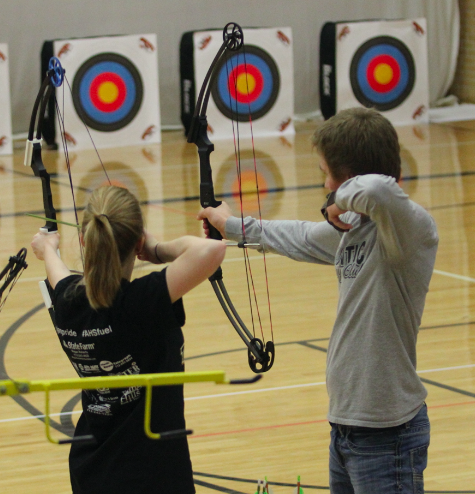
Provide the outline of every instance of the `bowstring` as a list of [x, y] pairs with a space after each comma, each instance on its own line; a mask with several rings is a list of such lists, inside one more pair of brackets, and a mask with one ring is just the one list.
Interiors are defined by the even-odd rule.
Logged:
[[[69, 152], [67, 143], [64, 116], [64, 103], [65, 95], [64, 86], [63, 84], [62, 102], [63, 110], [60, 109], [56, 96], [55, 97], [55, 106], [59, 124], [63, 149], [65, 156], [66, 163], [70, 185], [73, 201], [76, 224], [80, 227], [78, 216], [73, 182], [72, 179], [71, 165], [69, 156]], [[87, 132], [101, 166], [110, 185], [112, 184], [104, 164], [101, 158], [97, 148], [94, 142], [91, 134], [81, 115], [78, 112], [78, 115]], [[81, 259], [84, 267], [84, 249], [80, 239], [80, 230], [78, 227], [78, 241], [80, 249]], [[64, 73], [64, 79], [66, 82], [72, 96], [72, 89], [66, 76]]]
[[[109, 185], [112, 185], [112, 183], [98, 151], [88, 127], [84, 121], [82, 117], [79, 112], [77, 113], [87, 132], [96, 154], [99, 161], [104, 172], [109, 183]], [[71, 94], [72, 96], [72, 89], [66, 75], [64, 75], [64, 78], [67, 84]]]
[[[243, 239], [246, 243], [246, 234], [244, 224], [243, 196], [242, 189], [241, 157], [240, 140], [238, 112], [238, 103], [236, 97], [235, 110], [233, 113], [233, 103], [231, 95], [231, 87], [228, 87], [229, 99], [229, 105], [231, 109], [231, 116], [234, 112], [237, 119], [231, 118], [236, 169], [238, 184], [238, 192], [240, 200], [240, 211]], [[243, 246], [244, 261], [250, 311], [254, 339], [256, 335], [254, 312], [251, 294], [251, 284], [254, 291], [254, 299], [255, 297], [255, 290], [248, 257], [246, 256], [247, 252], [247, 248]], [[230, 66], [233, 80], [235, 94], [237, 94], [237, 79], [233, 64], [234, 55], [230, 55], [225, 58], [226, 75], [226, 79], [230, 84], [230, 76], [229, 72]], [[261, 334], [262, 332], [262, 323], [261, 325]], [[239, 65], [237, 60], [236, 66]]]
[[[255, 333], [254, 314], [250, 286], [252, 284], [252, 289], [253, 297], [263, 343], [265, 344], [265, 338], [263, 329], [263, 325], [257, 298], [257, 292], [254, 281], [248, 248], [244, 247], [243, 252], [248, 289], [249, 302], [251, 314], [254, 337]], [[235, 108], [237, 135], [237, 141], [234, 128], [234, 121], [232, 118], [233, 130], [233, 136], [235, 144], [236, 169], [237, 171], [241, 213], [241, 223], [244, 243], [246, 239], [244, 220], [242, 182], [241, 163], [240, 140], [238, 110], [238, 100], [236, 96], [235, 101]], [[262, 229], [262, 219], [258, 181], [257, 170], [257, 165], [254, 140], [252, 125], [252, 118], [249, 95], [249, 87], [246, 58], [245, 45], [242, 45], [243, 53], [247, 94], [248, 111], [250, 127], [256, 189], [260, 224]], [[270, 296], [265, 253], [264, 251], [264, 267], [270, 324], [271, 336], [272, 341], [274, 340], [270, 302]], [[229, 56], [229, 60], [231, 67], [231, 74], [233, 74], [234, 92], [237, 97], [237, 71], [233, 65], [233, 57]], [[233, 104], [230, 91], [229, 90], [230, 107], [233, 111]], [[228, 64], [226, 62], [227, 80], [230, 81]], [[239, 61], [239, 53], [236, 56], [236, 68], [238, 67]]]
[[[59, 124], [62, 144], [68, 175], [71, 193], [72, 195], [74, 211], [76, 224], [79, 228], [80, 225], [78, 215], [75, 195], [72, 177], [71, 166], [68, 149], [65, 130], [64, 113], [64, 86], [63, 84], [62, 101], [62, 107], [63, 105], [62, 113], [55, 94], [54, 98], [56, 113]], [[82, 243], [80, 239], [80, 228], [77, 229], [78, 238], [78, 242], [80, 251], [81, 261], [84, 269], [84, 251]]]
[[[258, 206], [259, 221], [262, 232], [262, 218], [260, 197], [259, 188], [257, 168], [257, 164], [254, 140], [251, 106], [249, 95], [249, 85], [246, 54], [245, 50], [245, 46], [243, 43], [245, 77], [246, 83], [247, 97], [249, 121], [251, 138], [251, 143], [253, 159], [255, 182]], [[264, 245], [262, 251], [263, 256], [264, 268], [266, 284], [266, 288], [268, 307], [270, 328], [271, 332], [271, 339], [273, 343], [274, 341], [273, 326], [271, 310], [270, 295], [266, 258], [265, 247]], [[244, 227], [244, 221], [243, 223], [243, 229]]]

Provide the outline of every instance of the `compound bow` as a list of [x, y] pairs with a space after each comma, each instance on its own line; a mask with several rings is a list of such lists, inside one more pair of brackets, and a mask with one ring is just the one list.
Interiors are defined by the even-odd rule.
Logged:
[[[35, 101], [31, 117], [25, 153], [24, 165], [32, 168], [35, 176], [40, 177], [42, 182], [43, 204], [44, 209], [47, 220], [45, 226], [39, 229], [42, 234], [52, 234], [58, 231], [56, 220], [56, 211], [54, 207], [53, 202], [50, 179], [50, 175], [47, 171], [43, 163], [42, 156], [42, 142], [41, 131], [47, 104], [53, 92], [55, 87], [60, 87], [64, 79], [64, 71], [58, 59], [54, 57], [50, 60], [48, 70]], [[54, 326], [56, 327], [55, 321], [54, 310], [51, 298], [51, 287], [47, 279], [39, 282], [40, 290]], [[37, 122], [36, 131], [35, 136], [35, 123]]]
[[[212, 207], [217, 207], [222, 203], [215, 198], [210, 159], [210, 154], [214, 149], [214, 145], [209, 139], [208, 135], [207, 108], [213, 82], [217, 72], [216, 69], [219, 63], [228, 53], [240, 50], [244, 43], [243, 31], [237, 23], [228, 23], [223, 30], [223, 42], [216, 55], [204, 79], [197, 101], [187, 139], [188, 143], [194, 143], [198, 148], [200, 164], [200, 203], [203, 208]], [[223, 282], [222, 268], [220, 267], [209, 279], [217, 297], [225, 313], [236, 331], [248, 348], [248, 359], [250, 368], [256, 373], [260, 373], [268, 371], [274, 363], [275, 349], [273, 341], [264, 342], [249, 331], [233, 304]], [[223, 239], [219, 231], [210, 224], [210, 238], [218, 240]], [[242, 217], [243, 233], [243, 240], [238, 245], [246, 250], [244, 223]]]

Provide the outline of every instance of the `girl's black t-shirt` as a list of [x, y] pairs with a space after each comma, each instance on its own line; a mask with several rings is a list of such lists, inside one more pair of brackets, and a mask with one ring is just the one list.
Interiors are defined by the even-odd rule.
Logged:
[[[186, 321], [182, 301], [170, 302], [164, 270], [130, 281], [124, 280], [111, 308], [94, 311], [86, 299], [84, 286], [78, 285], [79, 276], [73, 275], [61, 280], [55, 288], [53, 301], [56, 315], [56, 330], [62, 347], [80, 377], [175, 372], [184, 371], [184, 340], [181, 328]], [[69, 460], [73, 494], [91, 494], [109, 492], [129, 494], [134, 493], [194, 493], [191, 462], [186, 438], [167, 440], [151, 440], [144, 433], [144, 388], [133, 388], [82, 390], [83, 411], [76, 427], [75, 436], [94, 435], [97, 444], [72, 443]], [[185, 429], [183, 385], [153, 387], [151, 430], [155, 432]]]

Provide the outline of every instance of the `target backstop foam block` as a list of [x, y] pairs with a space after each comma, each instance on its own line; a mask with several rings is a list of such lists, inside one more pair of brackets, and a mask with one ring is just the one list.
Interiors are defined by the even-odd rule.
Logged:
[[13, 153], [11, 117], [11, 100], [10, 93], [9, 70], [9, 61], [8, 44], [0, 44], [0, 155], [7, 155]]
[[[157, 142], [161, 141], [158, 75], [157, 43], [155, 34], [141, 34], [126, 36], [115, 36], [60, 40], [45, 43], [42, 55], [43, 68], [52, 55], [57, 56], [65, 70], [71, 90], [66, 86], [64, 90], [64, 102], [65, 136], [69, 147], [73, 149], [85, 149], [93, 147], [93, 142], [97, 148], [101, 148]], [[50, 111], [54, 109], [51, 102], [49, 118], [46, 122], [43, 134], [48, 143], [59, 142], [59, 122], [56, 116], [55, 129], [50, 129], [54, 122]], [[62, 88], [55, 93], [62, 108]]]
[[422, 18], [408, 20], [326, 23], [322, 29], [320, 41], [320, 95], [322, 115], [328, 118], [343, 109], [360, 106], [374, 108], [383, 113], [395, 126], [428, 121], [429, 97], [428, 76], [427, 39], [426, 19]]
[[[211, 94], [207, 112], [210, 136], [215, 139], [233, 137], [233, 128], [230, 121], [239, 121], [239, 135], [245, 137], [253, 136], [294, 134], [293, 118], [294, 114], [293, 91], [293, 45], [291, 28], [281, 28], [243, 28], [244, 46], [239, 51], [227, 53], [218, 63], [211, 86]], [[197, 98], [206, 74], [223, 41], [222, 30], [186, 32], [182, 37], [180, 48], [180, 61], [182, 108], [181, 116], [187, 134]]]

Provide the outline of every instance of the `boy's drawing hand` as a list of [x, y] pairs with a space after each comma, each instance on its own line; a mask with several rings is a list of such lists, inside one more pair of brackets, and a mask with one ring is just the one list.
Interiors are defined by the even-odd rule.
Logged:
[[342, 210], [334, 203], [329, 206], [325, 209], [328, 215], [328, 221], [339, 228], [346, 231], [352, 229], [353, 227], [352, 225], [344, 222], [338, 216], [347, 212], [346, 210]]

